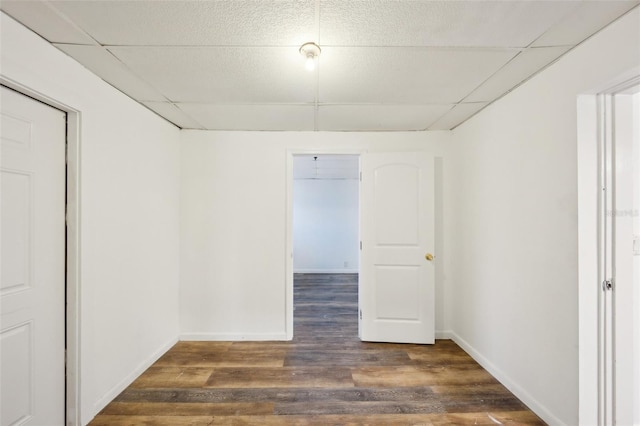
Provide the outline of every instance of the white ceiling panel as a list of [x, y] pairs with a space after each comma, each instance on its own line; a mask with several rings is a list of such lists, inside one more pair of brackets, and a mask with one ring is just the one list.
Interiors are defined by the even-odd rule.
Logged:
[[585, 1], [575, 2], [578, 6], [574, 12], [564, 17], [561, 21], [533, 43], [534, 46], [574, 45], [579, 43], [597, 31], [601, 29], [640, 3], [639, 1], [621, 1], [610, 0], [606, 1]]
[[303, 59], [299, 54], [297, 48], [203, 47], [113, 47], [109, 49], [135, 73], [146, 80], [173, 102], [240, 103], [306, 103], [315, 101], [316, 83], [315, 74], [307, 72], [303, 65]]
[[94, 40], [72, 22], [46, 3], [38, 1], [12, 0], [2, 0], [0, 3], [0, 9], [18, 21], [23, 23], [47, 40], [51, 42], [71, 43], [80, 44], [97, 44]]
[[558, 20], [577, 6], [574, 1], [406, 1], [368, 0], [364, 1], [322, 0], [320, 11], [321, 44], [335, 46], [465, 46], [488, 47], [526, 47]]
[[467, 97], [463, 102], [474, 102], [491, 101], [501, 96], [512, 89], [526, 79], [568, 51], [570, 47], [565, 46], [563, 47], [533, 48], [528, 49], [517, 56]]
[[318, 115], [318, 130], [358, 131], [389, 131], [412, 130], [423, 130], [427, 128], [450, 109], [453, 105], [320, 105]]
[[84, 1], [52, 1], [53, 5], [83, 28], [102, 44], [113, 45], [250, 45], [256, 46], [299, 45], [316, 37], [315, 18], [315, 0], [209, 1]]
[[177, 106], [189, 116], [209, 129], [228, 130], [271, 130], [310, 131], [314, 130], [314, 107], [303, 105], [222, 105], [182, 103]]
[[205, 127], [198, 123], [180, 109], [174, 104], [167, 102], [143, 102], [144, 105], [169, 121], [181, 128], [192, 129], [205, 129]]
[[463, 122], [489, 104], [486, 102], [479, 103], [464, 103], [458, 104], [436, 122], [430, 126], [428, 130], [450, 130]]
[[124, 64], [104, 48], [100, 46], [74, 45], [64, 44], [55, 46], [75, 59], [104, 80], [111, 84], [131, 97], [139, 101], [166, 101], [165, 97], [143, 80], [134, 75]]
[[458, 102], [516, 55], [519, 51], [508, 49], [454, 49], [432, 48], [332, 48], [324, 48], [320, 61], [320, 101], [324, 103], [380, 103], [403, 104], [427, 104], [454, 103]]
[[[551, 62], [638, 4], [640, 0], [229, 0], [0, 0], [0, 8], [46, 39], [119, 90], [183, 128], [251, 130], [307, 130], [380, 131], [452, 128], [547, 66]], [[308, 41], [318, 42], [322, 50], [316, 72], [307, 72], [298, 47]]]

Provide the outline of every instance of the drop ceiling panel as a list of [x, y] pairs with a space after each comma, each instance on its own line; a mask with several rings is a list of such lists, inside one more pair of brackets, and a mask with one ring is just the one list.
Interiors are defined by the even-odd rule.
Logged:
[[173, 102], [240, 103], [300, 103], [313, 102], [315, 98], [315, 74], [307, 72], [303, 65], [303, 59], [299, 54], [297, 48], [187, 47], [113, 47], [108, 49], [139, 76], [147, 81]]
[[589, 1], [575, 2], [578, 6], [574, 12], [564, 17], [557, 24], [541, 37], [534, 42], [533, 46], [574, 45], [579, 43], [597, 31], [601, 29], [640, 3], [639, 1], [618, 1], [610, 0], [608, 1]]
[[177, 106], [185, 113], [208, 129], [225, 130], [278, 130], [301, 131], [314, 131], [314, 107], [303, 105], [223, 105], [201, 104], [182, 103]]
[[[451, 128], [544, 68], [547, 64], [636, 5], [640, 0], [575, 1], [379, 0], [117, 0], [0, 0], [0, 8], [57, 46], [113, 86], [182, 127], [193, 128], [260, 130], [403, 130]], [[298, 51], [300, 44], [316, 40], [322, 49], [317, 72], [307, 72]]]
[[569, 50], [569, 47], [530, 48], [521, 53], [485, 82], [468, 97], [463, 101], [468, 102], [478, 102], [494, 100], [512, 89]]
[[509, 49], [459, 49], [429, 48], [354, 48], [333, 47], [323, 49], [319, 67], [320, 77], [320, 103], [380, 103], [403, 104], [427, 104], [456, 103], [462, 99], [516, 55], [520, 51]]
[[100, 46], [57, 44], [55, 46], [75, 59], [104, 80], [111, 84], [131, 97], [139, 101], [166, 101], [165, 97], [147, 83], [133, 74], [124, 64], [104, 48]]
[[115, 45], [255, 45], [263, 46], [290, 45], [298, 46], [312, 39], [317, 33], [315, 26], [315, 0], [209, 1], [86, 1], [53, 1], [53, 5], [83, 28], [102, 44]]
[[2, 0], [0, 3], [0, 9], [18, 21], [24, 24], [50, 42], [72, 43], [79, 44], [96, 44], [94, 40], [72, 22], [46, 3], [37, 1], [12, 1]]
[[554, 24], [557, 20], [575, 8], [575, 2], [571, 1], [397, 1], [374, 0], [360, 1], [328, 0], [321, 2], [320, 15], [321, 43], [326, 45], [343, 46], [469, 46], [492, 47], [525, 47]]
[[430, 126], [428, 130], [448, 130], [452, 129], [463, 122], [489, 104], [486, 102], [482, 102], [480, 103], [462, 103], [455, 106], [442, 117]]
[[144, 105], [180, 128], [193, 129], [205, 129], [205, 127], [198, 123], [180, 109], [174, 104], [167, 102], [143, 102]]
[[423, 130], [448, 111], [453, 105], [330, 105], [326, 106], [320, 105], [318, 115], [318, 130], [360, 131], [388, 131], [411, 130]]

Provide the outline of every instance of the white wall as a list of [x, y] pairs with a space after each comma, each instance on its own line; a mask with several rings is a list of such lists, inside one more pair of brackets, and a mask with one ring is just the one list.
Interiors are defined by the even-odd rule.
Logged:
[[293, 179], [293, 252], [294, 256], [293, 267], [295, 273], [349, 273], [358, 272], [359, 258], [359, 181], [355, 179]]
[[456, 284], [453, 295], [454, 304], [453, 325], [456, 340], [550, 424], [578, 424], [578, 311], [577, 142], [576, 101], [579, 94], [605, 87], [608, 82], [640, 64], [639, 26], [640, 11], [636, 9], [577, 48], [540, 74], [453, 131], [457, 174], [454, 224], [456, 231], [454, 257]]
[[179, 130], [114, 89], [42, 39], [2, 13], [1, 18], [1, 76], [77, 110], [81, 113], [80, 138], [80, 310], [81, 420], [86, 423], [151, 362], [175, 341], [178, 335], [179, 225]]
[[283, 339], [287, 336], [285, 315], [286, 289], [287, 164], [288, 150], [319, 152], [407, 151], [426, 150], [441, 158], [436, 173], [444, 183], [443, 195], [436, 220], [442, 221], [438, 262], [436, 266], [437, 330], [448, 330], [447, 296], [452, 280], [446, 237], [452, 230], [449, 223], [451, 190], [448, 164], [450, 132], [368, 133], [287, 132], [226, 132], [182, 131], [181, 299], [181, 328], [184, 338], [215, 339], [235, 338], [256, 339]]

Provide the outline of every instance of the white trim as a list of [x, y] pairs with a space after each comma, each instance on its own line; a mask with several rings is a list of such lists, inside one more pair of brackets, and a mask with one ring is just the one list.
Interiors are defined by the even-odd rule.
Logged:
[[454, 340], [455, 333], [451, 330], [436, 330], [435, 333], [435, 339], [438, 340]]
[[285, 259], [285, 275], [286, 279], [285, 292], [285, 330], [286, 340], [293, 340], [293, 328], [294, 324], [293, 311], [294, 306], [293, 301], [293, 193], [293, 157], [296, 155], [313, 154], [354, 155], [360, 156], [368, 151], [364, 149], [347, 147], [343, 149], [333, 148], [335, 149], [320, 148], [316, 149], [306, 148], [287, 148], [286, 153], [286, 178], [285, 185], [286, 189], [285, 204], [285, 222], [286, 238], [285, 251], [284, 255]]
[[80, 348], [81, 324], [80, 317], [81, 313], [80, 258], [81, 211], [80, 206], [81, 168], [80, 156], [81, 144], [81, 112], [46, 95], [30, 88], [4, 75], [0, 75], [0, 84], [53, 107], [66, 113], [67, 117], [66, 131], [67, 155], [66, 173], [67, 177], [67, 248], [66, 252], [67, 262], [66, 269], [66, 390], [66, 426], [81, 425], [81, 378], [80, 374], [81, 358]]
[[579, 400], [578, 413], [580, 424], [602, 424], [606, 422], [605, 416], [611, 411], [610, 402], [607, 406], [604, 389], [605, 381], [604, 369], [607, 368], [602, 342], [605, 336], [603, 309], [605, 302], [601, 289], [601, 283], [604, 278], [604, 254], [601, 245], [604, 230], [602, 220], [604, 207], [601, 197], [604, 176], [602, 152], [606, 129], [602, 127], [603, 122], [602, 109], [606, 97], [640, 83], [640, 67], [635, 67], [596, 89], [577, 97], [577, 166], [578, 202], [578, 290], [579, 334], [578, 359]]
[[97, 401], [94, 405], [94, 413], [92, 413], [92, 418], [111, 402], [146, 370], [179, 341], [178, 337], [173, 337], [163, 344], [146, 359], [142, 362], [130, 373], [125, 377], [116, 385], [99, 399]]
[[292, 340], [288, 338], [286, 333], [223, 333], [201, 332], [193, 332], [189, 333], [182, 333], [179, 340], [182, 341], [281, 341]]
[[302, 269], [294, 270], [293, 273], [306, 274], [324, 274], [322, 273], [331, 274], [347, 274], [359, 273], [359, 269], [339, 269]]
[[577, 151], [578, 213], [578, 276], [579, 352], [578, 356], [579, 378], [579, 424], [598, 424], [598, 333], [598, 317], [599, 293], [598, 265], [599, 261], [598, 248], [598, 199], [599, 195], [598, 154], [598, 128], [596, 95], [583, 95], [578, 97], [577, 107], [578, 141]]
[[81, 397], [81, 354], [80, 350], [81, 336], [81, 316], [82, 312], [80, 276], [81, 262], [81, 210], [80, 206], [81, 172], [80, 154], [81, 150], [80, 138], [81, 130], [81, 112], [68, 112], [67, 112], [67, 273], [67, 310], [66, 314], [67, 328], [67, 425], [80, 425]]
[[458, 335], [454, 332], [451, 332], [451, 338], [457, 344], [485, 369], [535, 413], [544, 420], [547, 424], [556, 425], [566, 425], [559, 419], [553, 413], [537, 400], [530, 395], [525, 389], [509, 376]]

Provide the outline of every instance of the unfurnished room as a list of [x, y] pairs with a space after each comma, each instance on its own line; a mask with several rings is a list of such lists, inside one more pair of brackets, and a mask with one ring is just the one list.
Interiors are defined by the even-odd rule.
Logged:
[[0, 0], [0, 426], [113, 425], [436, 425], [461, 424], [640, 425], [640, 0]]

